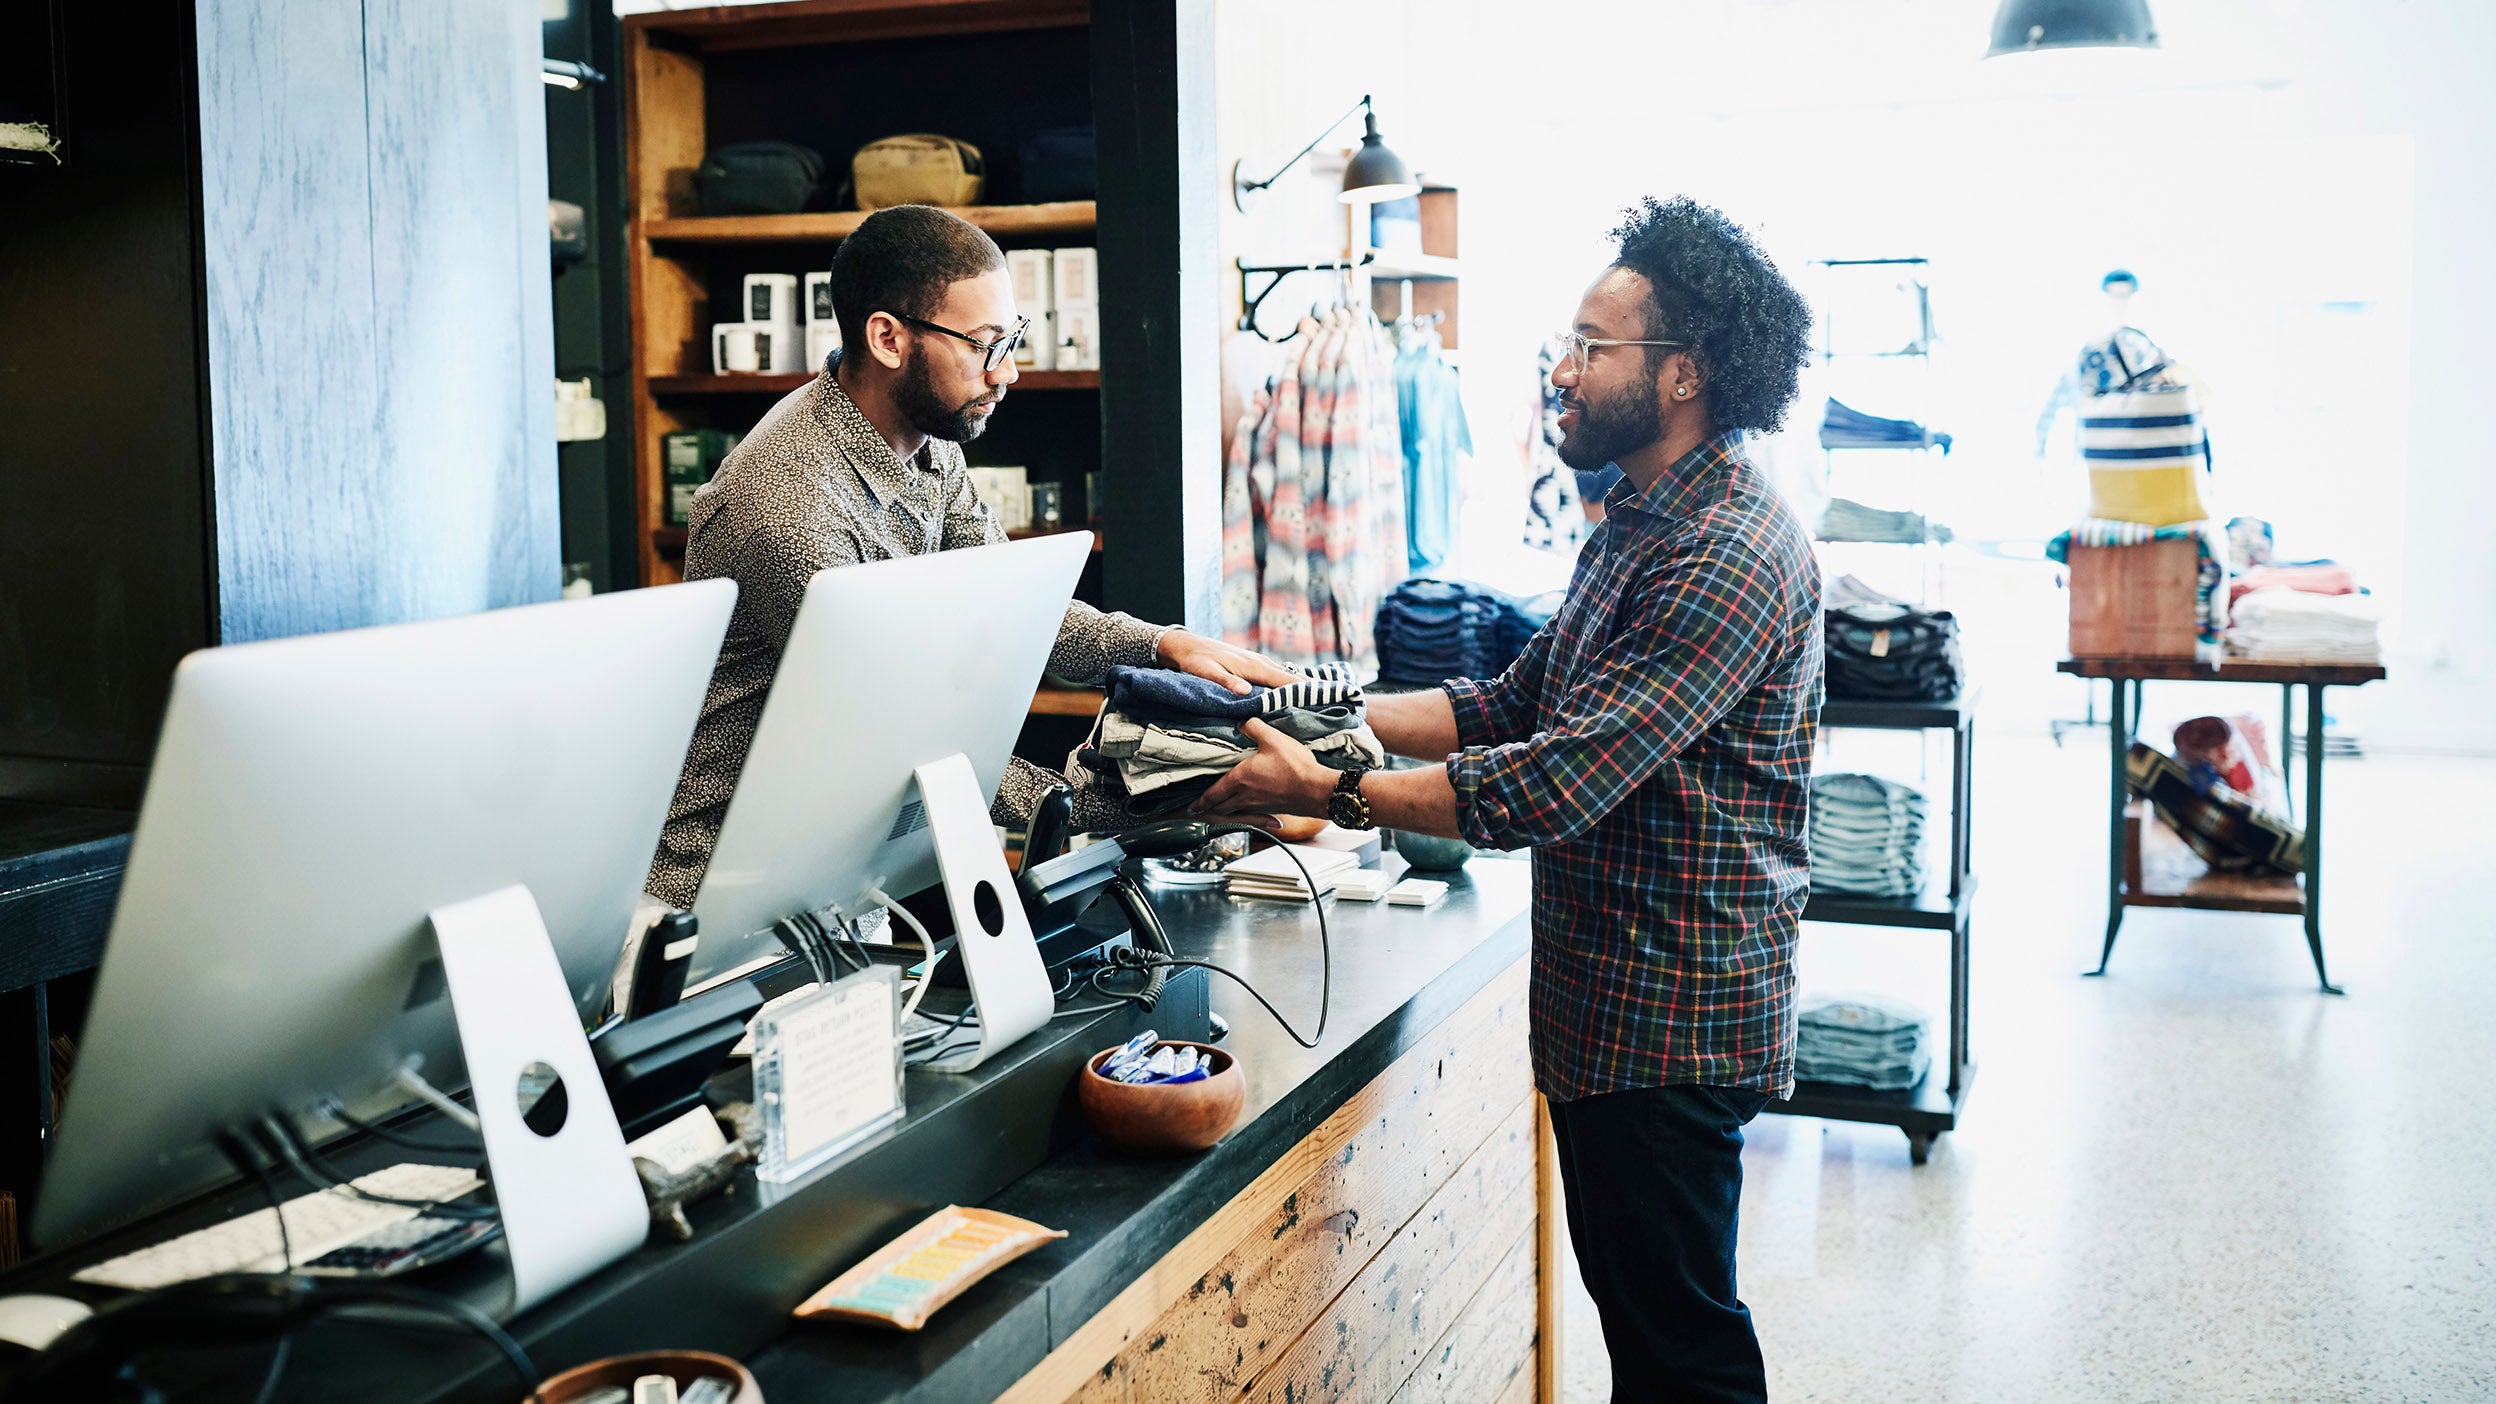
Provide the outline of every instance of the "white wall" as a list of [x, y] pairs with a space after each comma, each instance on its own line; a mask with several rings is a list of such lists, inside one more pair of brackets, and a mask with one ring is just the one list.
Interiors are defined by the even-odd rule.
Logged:
[[[2476, 458], [2477, 388], [2495, 369], [2485, 231], [2496, 222], [2496, 106], [2481, 73], [2496, 47], [2496, 7], [2462, 0], [2154, 0], [2164, 51], [2023, 56], [1979, 63], [1993, 0], [1699, 0], [1650, 5], [1573, 0], [1527, 8], [1478, 0], [1222, 0], [1222, 148], [1262, 174], [1362, 91], [1375, 92], [1387, 139], [1412, 162], [1463, 186], [1464, 370], [1483, 462], [1474, 479], [1466, 569], [1528, 585], [1531, 557], [1509, 548], [1522, 480], [1508, 444], [1521, 426], [1535, 341], [1559, 324], [1607, 254], [1602, 232], [1637, 194], [1690, 192], [1746, 222], [1809, 291], [1809, 259], [1901, 251], [1932, 256], [1944, 350], [1930, 420], [1960, 436], [1939, 493], [1968, 534], [2042, 537], [2076, 512], [2077, 469], [2034, 448], [2036, 410], [2079, 339], [2103, 322], [2097, 275], [2123, 264], [2145, 280], [2133, 317], [2212, 381], [2218, 510], [2278, 521], [2284, 552], [2350, 560], [2391, 609], [2391, 684], [2343, 694], [2333, 709], [2374, 743], [2496, 749], [2496, 714], [2468, 703], [2496, 667], [2496, 566], [2471, 538], [2496, 505]], [[1248, 217], [1225, 214], [1224, 256], [1290, 258], [1331, 250], [1340, 237], [1322, 174], [1287, 179], [1280, 199]], [[2038, 713], [2077, 710], [2077, 686], [2037, 671], [2051, 640], [1994, 640], [1995, 681]]]

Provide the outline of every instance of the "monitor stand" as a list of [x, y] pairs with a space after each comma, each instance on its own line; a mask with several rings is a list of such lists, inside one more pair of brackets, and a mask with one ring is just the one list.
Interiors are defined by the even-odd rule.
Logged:
[[[435, 910], [431, 914], [506, 1238], [514, 1292], [511, 1313], [518, 1314], [634, 1250], [648, 1235], [648, 1208], [537, 904], [526, 887], [517, 885]], [[560, 1078], [563, 1114], [560, 1125], [543, 1134], [523, 1120], [522, 1081], [541, 1063]]]
[[957, 754], [918, 767], [915, 772], [956, 932], [956, 944], [979, 1021], [979, 1043], [969, 1051], [927, 1064], [935, 1070], [967, 1072], [1046, 1024], [1054, 1011], [1054, 994], [1018, 891], [1007, 869], [990, 820], [990, 807], [967, 756]]

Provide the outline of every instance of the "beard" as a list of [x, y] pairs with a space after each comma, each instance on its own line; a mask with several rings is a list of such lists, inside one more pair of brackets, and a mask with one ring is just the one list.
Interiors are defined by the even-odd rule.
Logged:
[[925, 357], [913, 356], [895, 390], [895, 402], [914, 430], [930, 437], [963, 444], [976, 439], [987, 427], [988, 415], [973, 412], [975, 406], [992, 405], [1001, 400], [1003, 391], [988, 391], [958, 404], [950, 404], [937, 392]]
[[1664, 435], [1660, 405], [1650, 396], [1622, 393], [1597, 400], [1571, 398], [1578, 413], [1577, 423], [1558, 446], [1558, 455], [1566, 466], [1579, 471], [1595, 471], [1657, 441]]

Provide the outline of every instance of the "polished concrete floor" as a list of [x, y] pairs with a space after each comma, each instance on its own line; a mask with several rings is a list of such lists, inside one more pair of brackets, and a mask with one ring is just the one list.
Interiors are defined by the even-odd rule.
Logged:
[[[1981, 1067], [1958, 1129], [1917, 1169], [1896, 1130], [1766, 1116], [1750, 1128], [1739, 1266], [1778, 1400], [2061, 1401], [2496, 1401], [2496, 1018], [2496, 761], [2378, 756], [2327, 763], [2325, 950], [2346, 998], [2320, 995], [2294, 918], [2133, 910], [2105, 979], [2086, 979], [2104, 934], [2104, 735], [2079, 732], [2059, 751], [2042, 737], [1980, 736], [1972, 1046]], [[1944, 1008], [1930, 935], [1809, 927], [1801, 958], [1805, 988], [1884, 988]], [[1591, 1303], [1574, 1281], [1566, 1353], [1569, 1404], [1607, 1398], [1610, 1376]]]

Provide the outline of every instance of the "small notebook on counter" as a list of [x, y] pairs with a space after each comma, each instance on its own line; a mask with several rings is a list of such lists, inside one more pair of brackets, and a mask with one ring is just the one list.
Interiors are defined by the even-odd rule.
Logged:
[[[1226, 867], [1226, 890], [1233, 896], [1250, 896], [1299, 901], [1330, 894], [1345, 875], [1360, 869], [1356, 854], [1302, 845], [1276, 845], [1235, 861]], [[1312, 880], [1316, 883], [1314, 895], [1309, 887]]]

